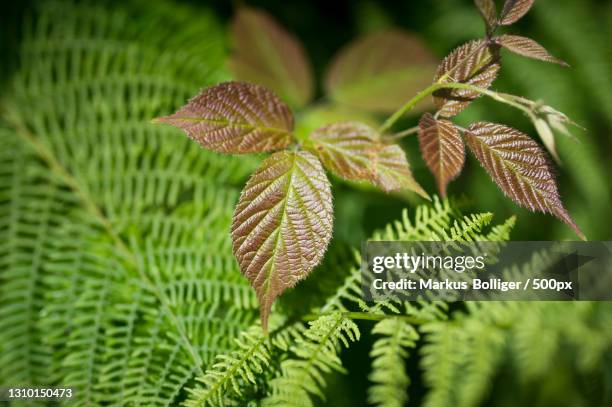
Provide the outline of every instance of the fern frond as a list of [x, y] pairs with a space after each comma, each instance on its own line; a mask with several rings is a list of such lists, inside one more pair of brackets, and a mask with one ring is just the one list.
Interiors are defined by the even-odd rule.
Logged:
[[355, 323], [338, 312], [330, 315], [325, 315], [310, 323], [309, 329], [305, 331], [302, 337], [298, 339], [291, 350], [295, 356], [281, 363], [281, 374], [270, 381], [271, 393], [263, 402], [264, 405], [279, 406], [312, 406], [311, 394], [324, 398], [321, 388], [325, 385], [324, 375], [333, 371], [344, 371], [338, 355], [338, 346], [341, 344], [348, 348], [349, 343], [359, 339], [360, 333]]
[[486, 225], [487, 226], [492, 221], [493, 215], [490, 213], [483, 213], [479, 214], [466, 215], [461, 219], [454, 221], [452, 226], [447, 230], [442, 230], [439, 234], [437, 233], [433, 234], [433, 237], [441, 241], [472, 241], [479, 240], [483, 237], [480, 233]]
[[44, 384], [48, 381], [51, 350], [41, 342], [43, 334], [37, 324], [39, 314], [44, 304], [43, 264], [47, 250], [52, 240], [49, 231], [55, 226], [53, 221], [54, 213], [63, 209], [62, 190], [54, 181], [43, 187], [34, 183], [32, 174], [23, 171], [24, 163], [31, 159], [31, 152], [18, 143], [16, 135], [8, 129], [0, 127], [0, 366], [0, 383], [6, 384], [11, 383], [26, 385]]
[[422, 241], [431, 240], [436, 233], [440, 233], [447, 228], [453, 217], [453, 210], [448, 200], [441, 201], [437, 196], [434, 196], [432, 205], [421, 205], [416, 208], [413, 222], [409, 217], [407, 211], [403, 211], [401, 220], [388, 225], [382, 232], [378, 232], [374, 234], [371, 240], [392, 241]]
[[[456, 405], [461, 406], [478, 406], [487, 398], [493, 380], [502, 365], [514, 368], [523, 383], [543, 380], [554, 371], [553, 366], [562, 358], [576, 364], [583, 373], [593, 372], [609, 350], [610, 330], [601, 326], [608, 321], [600, 316], [611, 311], [608, 303], [582, 302], [487, 302], [466, 302], [466, 311], [456, 311], [448, 322], [434, 321], [422, 326], [425, 344], [421, 350], [422, 356], [421, 362], [426, 383], [430, 388], [425, 401], [428, 406]], [[543, 252], [534, 254], [529, 262], [521, 266], [512, 266], [505, 275], [509, 278], [518, 280], [533, 269], [540, 270], [555, 262], [556, 257]]]
[[60, 384], [75, 386], [76, 405], [119, 404], [170, 405], [186, 396], [185, 387], [216, 355], [234, 350], [232, 338], [251, 324], [255, 313], [253, 295], [247, 291], [231, 258], [231, 244], [227, 235], [233, 202], [238, 197], [238, 186], [253, 168], [256, 160], [229, 159], [204, 152], [173, 130], [149, 124], [150, 119], [183, 103], [195, 88], [225, 78], [222, 67], [225, 50], [222, 30], [208, 12], [162, 2], [147, 4], [138, 1], [109, 9], [89, 4], [50, 1], [38, 3], [28, 20], [19, 53], [19, 68], [3, 100], [10, 129], [0, 129], [0, 183], [0, 257], [2, 286], [14, 291], [0, 300], [0, 315], [15, 328], [0, 333], [0, 359], [16, 371], [1, 375], [2, 384]]
[[490, 231], [486, 236], [485, 240], [494, 242], [497, 241], [506, 241], [510, 239], [510, 233], [515, 225], [516, 223], [516, 216], [512, 216], [506, 220], [503, 224], [496, 225], [492, 227]]
[[[244, 394], [242, 388], [244, 383], [257, 384], [256, 375], [261, 375], [270, 363], [270, 341], [258, 324], [244, 331], [236, 341], [237, 349], [231, 353], [218, 356], [215, 362], [204, 376], [196, 378], [198, 382], [202, 383], [203, 388], [199, 387], [190, 390], [190, 395], [185, 405], [190, 407], [216, 405], [222, 406], [226, 404], [227, 399]], [[271, 321], [271, 331], [280, 324], [278, 320]]]
[[457, 402], [453, 395], [456, 384], [458, 371], [458, 367], [461, 361], [459, 352], [455, 352], [455, 346], [461, 339], [461, 330], [454, 324], [448, 323], [433, 323], [422, 327], [421, 331], [427, 335], [427, 343], [421, 348], [421, 365], [424, 371], [424, 379], [427, 385], [431, 388], [427, 394], [424, 405], [430, 407], [453, 405]]
[[405, 360], [408, 356], [407, 348], [415, 348], [419, 335], [413, 326], [398, 318], [389, 318], [379, 322], [372, 328], [372, 333], [382, 336], [373, 345], [370, 355], [373, 359], [372, 366], [372, 371], [368, 377], [373, 384], [368, 390], [368, 402], [380, 406], [404, 406], [407, 401], [407, 390], [410, 380], [406, 372]]

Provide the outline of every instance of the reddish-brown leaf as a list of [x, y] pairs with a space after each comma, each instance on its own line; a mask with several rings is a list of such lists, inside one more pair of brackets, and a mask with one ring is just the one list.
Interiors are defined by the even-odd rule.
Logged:
[[261, 166], [250, 178], [241, 194], [232, 222], [232, 232], [233, 250], [242, 271], [256, 291], [260, 306], [262, 324], [265, 331], [270, 310], [275, 299], [287, 289], [306, 277], [321, 260], [332, 235], [333, 211], [330, 184], [318, 159], [309, 152], [296, 152], [282, 151], [274, 154], [262, 162]]
[[535, 41], [529, 38], [516, 35], [502, 35], [494, 39], [496, 43], [517, 54], [527, 57], [543, 61], [555, 63], [559, 64], [563, 66], [569, 66], [565, 62], [551, 55], [545, 48]]
[[404, 152], [398, 145], [384, 143], [377, 132], [367, 125], [357, 122], [339, 122], [319, 128], [310, 135], [310, 142], [307, 148], [318, 156], [328, 170], [345, 179], [371, 182], [386, 192], [408, 189], [412, 190], [424, 197], [429, 197], [413, 177]]
[[430, 199], [428, 195], [416, 181], [413, 176], [405, 154], [401, 147], [395, 144], [379, 144], [375, 155], [374, 155], [372, 164], [376, 175], [374, 182], [378, 187], [387, 192], [407, 189], [412, 190], [426, 199]]
[[479, 122], [471, 125], [465, 134], [468, 146], [489, 174], [506, 195], [516, 203], [533, 211], [539, 211], [552, 214], [570, 226], [584, 240], [584, 235], [563, 206], [561, 202], [554, 177], [545, 154], [535, 141], [519, 131], [509, 127], [493, 123]]
[[535, 0], [506, 0], [501, 13], [500, 20], [500, 25], [508, 25], [512, 24], [517, 21], [521, 18], [529, 11], [533, 4]]
[[441, 197], [445, 197], [448, 183], [460, 173], [465, 160], [465, 154], [464, 143], [456, 126], [451, 122], [447, 120], [436, 120], [430, 113], [425, 113], [422, 117], [419, 123], [419, 144], [422, 155], [428, 167], [435, 176]]
[[487, 28], [487, 32], [490, 33], [494, 29], [497, 24], [497, 13], [495, 5], [494, 0], [475, 0], [475, 3], [484, 19]]
[[408, 32], [396, 28], [365, 35], [341, 50], [335, 57], [326, 75], [325, 88], [333, 99], [348, 106], [369, 111], [388, 113], [393, 112], [415, 93], [428, 85], [436, 68], [437, 60], [420, 39]]
[[236, 79], [259, 84], [273, 90], [279, 94], [283, 100], [295, 107], [302, 107], [310, 101], [313, 95], [314, 87], [312, 71], [304, 49], [298, 39], [288, 32], [264, 11], [243, 6], [238, 9], [231, 26], [231, 30], [234, 49], [229, 61], [230, 69]]
[[293, 116], [288, 107], [272, 92], [261, 86], [238, 82], [227, 82], [204, 90], [173, 115], [156, 119], [155, 122], [168, 123], [185, 131], [187, 135], [205, 148], [222, 153], [246, 153], [270, 151], [285, 148], [292, 142]]
[[351, 180], [365, 180], [374, 181], [375, 175], [371, 166], [371, 160], [376, 151], [376, 145], [380, 142], [378, 133], [370, 127], [364, 124], [356, 122], [339, 122], [319, 128], [310, 135], [311, 144], [308, 148], [319, 157], [325, 167], [340, 177]]
[[[475, 40], [462, 45], [455, 49], [445, 58], [439, 66], [434, 81], [438, 83], [464, 83], [487, 89], [496, 77], [500, 67], [498, 45], [490, 44], [483, 40]], [[480, 96], [478, 92], [462, 89], [442, 89], [434, 92], [434, 101], [441, 117], [451, 117], [462, 111], [472, 101]]]

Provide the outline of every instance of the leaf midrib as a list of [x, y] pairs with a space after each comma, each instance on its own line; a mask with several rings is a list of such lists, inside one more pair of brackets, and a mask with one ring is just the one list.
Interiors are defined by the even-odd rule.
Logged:
[[193, 122], [204, 122], [212, 124], [222, 125], [229, 126], [233, 126], [245, 129], [258, 130], [269, 132], [278, 133], [290, 133], [290, 130], [280, 128], [264, 126], [259, 126], [254, 124], [221, 119], [211, 119], [200, 117], [182, 116], [177, 117], [171, 117], [171, 120], [175, 120]]
[[533, 191], [535, 195], [539, 196], [544, 202], [547, 209], [552, 213], [554, 213], [550, 207], [550, 203], [546, 197], [540, 191], [540, 189], [534, 187], [531, 183], [529, 179], [518, 171], [515, 164], [510, 161], [505, 159], [493, 148], [483, 141], [476, 135], [471, 135], [475, 140], [482, 145], [484, 145], [489, 152], [496, 158], [501, 161], [505, 163], [509, 170], [519, 178]]
[[283, 206], [281, 212], [281, 218], [279, 222], [278, 226], [275, 230], [276, 236], [276, 240], [274, 248], [274, 252], [270, 259], [271, 263], [269, 272], [265, 282], [266, 286], [265, 291], [265, 296], [268, 297], [269, 293], [270, 281], [273, 273], [276, 271], [275, 268], [276, 263], [275, 258], [275, 254], [282, 239], [281, 228], [285, 220], [286, 214], [286, 210], [288, 199], [289, 194], [291, 190], [294, 176], [297, 166], [297, 161], [298, 157], [297, 153], [291, 153], [293, 157], [293, 162], [291, 167], [289, 171], [289, 180], [285, 189], [283, 201]]

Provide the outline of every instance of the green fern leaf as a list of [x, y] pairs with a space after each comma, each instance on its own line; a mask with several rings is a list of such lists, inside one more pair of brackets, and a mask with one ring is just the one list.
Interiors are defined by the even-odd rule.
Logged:
[[407, 348], [414, 348], [419, 337], [414, 327], [399, 318], [390, 318], [378, 322], [372, 330], [373, 334], [382, 335], [373, 345], [370, 355], [373, 359], [371, 372], [369, 378], [374, 384], [368, 390], [368, 401], [379, 406], [404, 406], [407, 401], [407, 390], [410, 380], [407, 375], [404, 361], [408, 356]]

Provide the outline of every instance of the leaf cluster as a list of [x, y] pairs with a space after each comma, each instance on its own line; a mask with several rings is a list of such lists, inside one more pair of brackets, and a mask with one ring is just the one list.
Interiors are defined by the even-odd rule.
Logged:
[[[517, 1], [507, 0], [498, 17], [493, 0], [475, 1], [486, 23], [486, 38], [469, 42], [453, 50], [439, 65], [432, 84], [396, 112], [377, 130], [364, 122], [344, 121], [324, 125], [305, 135], [295, 137], [293, 113], [283, 100], [266, 87], [246, 82], [228, 82], [205, 89], [175, 113], [155, 120], [179, 127], [204, 148], [221, 153], [238, 154], [277, 151], [262, 163], [245, 186], [233, 217], [232, 232], [233, 248], [242, 272], [257, 292], [264, 331], [274, 299], [308, 275], [320, 261], [331, 239], [333, 214], [331, 190], [324, 168], [346, 180], [368, 182], [387, 192], [409, 189], [429, 200], [428, 195], [413, 177], [404, 151], [395, 141], [383, 134], [407, 111], [419, 101], [432, 92], [436, 114], [424, 113], [417, 129], [421, 154], [437, 180], [440, 196], [446, 196], [447, 184], [460, 173], [465, 161], [464, 141], [502, 191], [516, 203], [533, 210], [552, 214], [569, 225], [580, 237], [584, 236], [561, 202], [550, 164], [543, 150], [525, 134], [509, 127], [486, 122], [473, 123], [468, 129], [458, 128], [449, 120], [484, 93], [526, 111], [551, 146], [550, 122], [562, 127], [567, 118], [552, 108], [541, 107], [523, 98], [499, 94], [488, 90], [501, 68], [500, 47], [528, 57], [564, 64], [531, 39], [513, 35], [494, 36], [498, 27], [512, 25], [530, 10], [534, 0]], [[302, 108], [313, 96], [313, 78], [303, 49], [298, 41], [264, 12], [240, 7], [232, 26], [235, 51], [230, 64], [238, 79], [256, 82], [273, 88], [292, 105]], [[374, 77], [392, 77], [410, 64], [402, 57], [383, 58], [385, 54], [401, 55], [401, 47], [410, 46], [419, 61], [427, 65], [428, 57], [415, 40], [397, 30], [369, 36], [348, 47], [333, 62], [325, 82], [332, 98], [375, 110], [380, 106], [363, 105], [359, 94], [347, 89], [359, 90]], [[394, 78], [393, 86], [381, 88], [392, 93], [394, 87], [403, 93], [412, 87]], [[375, 62], [356, 69], [358, 63], [368, 52]], [[547, 113], [548, 121], [536, 117], [536, 110]]]

